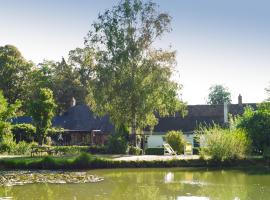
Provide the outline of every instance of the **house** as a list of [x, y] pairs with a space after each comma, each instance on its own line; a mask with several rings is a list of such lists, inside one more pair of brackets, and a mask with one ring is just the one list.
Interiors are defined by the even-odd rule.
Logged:
[[[114, 133], [114, 126], [110, 122], [108, 116], [103, 117], [99, 117], [94, 114], [87, 105], [72, 105], [63, 115], [59, 116], [55, 116], [52, 121], [52, 126], [57, 128], [61, 128], [65, 131], [59, 136], [52, 138], [55, 143], [63, 145], [103, 145], [107, 142], [109, 134]], [[32, 118], [27, 116], [23, 116], [12, 119], [12, 124], [28, 123], [32, 123]]]
[[[175, 116], [165, 117], [159, 117], [159, 123], [155, 126], [153, 132], [146, 128], [144, 131], [144, 138], [140, 146], [144, 148], [153, 147], [159, 147], [163, 145], [164, 137], [167, 132], [171, 130], [180, 130], [184, 132], [184, 137], [193, 147], [198, 145], [194, 139], [194, 132], [198, 127], [200, 125], [210, 125], [214, 123], [223, 126], [227, 124], [229, 115], [235, 116], [243, 114], [245, 107], [250, 106], [256, 109], [256, 103], [243, 104], [241, 95], [238, 96], [238, 104], [212, 105], [187, 105], [188, 115], [184, 117], [177, 112]], [[56, 143], [60, 143], [64, 145], [104, 145], [108, 138], [109, 134], [114, 133], [114, 126], [110, 121], [108, 115], [103, 117], [97, 117], [87, 105], [77, 105], [74, 102], [71, 106], [63, 115], [54, 117], [52, 123], [54, 127], [64, 128], [64, 133], [58, 138], [53, 138]], [[26, 116], [13, 119], [13, 123], [31, 123], [32, 121], [31, 117], [24, 117]]]
[[165, 117], [159, 118], [159, 123], [155, 126], [153, 131], [146, 130], [145, 133], [149, 135], [149, 136], [146, 142], [146, 147], [158, 147], [162, 146], [161, 141], [164, 140], [164, 136], [168, 131], [173, 130], [179, 130], [183, 131], [186, 141], [192, 144], [193, 147], [199, 146], [194, 139], [194, 131], [201, 125], [210, 125], [217, 124], [221, 126], [225, 126], [228, 122], [228, 119], [230, 115], [232, 116], [241, 115], [243, 114], [245, 107], [249, 106], [256, 110], [256, 103], [242, 103], [242, 97], [243, 96], [239, 95], [237, 104], [212, 105], [187, 105], [188, 114], [183, 118], [178, 112], [175, 116]]

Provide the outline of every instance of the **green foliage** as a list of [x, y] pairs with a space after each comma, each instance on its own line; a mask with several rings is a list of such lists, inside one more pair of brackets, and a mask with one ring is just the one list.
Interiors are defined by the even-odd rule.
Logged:
[[126, 154], [128, 145], [126, 140], [118, 134], [112, 134], [114, 135], [110, 135], [108, 141], [108, 153], [115, 154]]
[[168, 131], [170, 132], [166, 133], [166, 140], [167, 142], [173, 149], [175, 151], [179, 154], [183, 154], [184, 152], [185, 138], [184, 140], [183, 132], [181, 131]]
[[0, 152], [3, 153], [13, 154], [16, 153], [16, 143], [13, 139], [13, 136], [10, 130], [8, 132], [2, 135], [2, 138], [0, 142]]
[[0, 90], [0, 122], [6, 122], [11, 118], [16, 116], [17, 112], [21, 105], [20, 101], [15, 101], [15, 103], [13, 104], [8, 104], [8, 102], [5, 98], [3, 94], [2, 90]]
[[78, 155], [84, 152], [86, 153], [97, 154], [103, 154], [107, 153], [107, 148], [104, 146], [56, 146], [52, 148], [62, 154], [67, 155]]
[[231, 103], [231, 95], [227, 88], [221, 85], [214, 85], [210, 87], [209, 92], [207, 103], [213, 105], [220, 104], [224, 104], [225, 102], [230, 103]]
[[178, 96], [181, 86], [177, 83], [171, 80], [171, 76], [175, 68], [175, 51], [155, 49], [153, 44], [155, 40], [170, 30], [171, 17], [167, 13], [159, 12], [156, 5], [151, 2], [144, 3], [139, 0], [124, 0], [110, 10], [100, 15], [94, 24], [86, 39], [86, 46], [94, 51], [96, 63], [89, 91], [89, 103], [94, 110], [100, 115], [109, 114], [112, 121], [117, 127], [124, 124], [131, 128], [133, 134], [137, 131], [147, 126], [153, 127], [158, 123], [158, 119], [154, 114], [158, 112], [160, 116], [164, 116], [173, 114], [177, 111], [183, 111], [185, 106], [179, 99]]
[[17, 142], [21, 141], [32, 142], [34, 139], [36, 131], [36, 128], [31, 124], [14, 124], [16, 125], [12, 125], [12, 129], [11, 129], [13, 134], [16, 141]]
[[9, 103], [14, 103], [18, 100], [21, 100], [23, 102], [27, 99], [29, 79], [30, 73], [33, 66], [33, 64], [32, 63], [25, 60], [17, 48], [11, 45], [6, 45], [4, 46], [0, 46], [0, 87], [3, 91], [3, 92]]
[[270, 103], [263, 103], [259, 105], [258, 104], [258, 109], [254, 111], [252, 108], [246, 108], [243, 115], [237, 118], [237, 122], [236, 126], [245, 130], [251, 138], [253, 147], [254, 147], [255, 152], [262, 152], [264, 148], [265, 147], [270, 146]]
[[148, 148], [145, 150], [145, 154], [148, 155], [164, 155], [164, 148]]
[[142, 153], [142, 149], [138, 147], [133, 146], [129, 146], [128, 151], [129, 154], [132, 155], [141, 155]]
[[21, 141], [17, 143], [16, 146], [16, 154], [21, 155], [25, 155], [30, 153], [31, 152], [31, 148], [33, 144], [25, 142], [26, 141]]
[[45, 137], [49, 128], [51, 127], [51, 122], [54, 115], [54, 110], [55, 112], [56, 105], [53, 98], [53, 93], [50, 89], [46, 88], [41, 88], [38, 92], [35, 99], [31, 101], [30, 113], [33, 119], [34, 124], [36, 127], [36, 134], [38, 138], [38, 141], [40, 145], [42, 144]]
[[250, 146], [250, 140], [245, 131], [241, 129], [223, 129], [216, 125], [212, 127], [204, 127], [197, 132], [200, 133], [199, 137], [201, 142], [200, 153], [203, 157], [209, 157], [214, 160], [220, 161], [224, 161], [229, 160], [238, 159], [242, 158], [246, 156], [249, 150]]

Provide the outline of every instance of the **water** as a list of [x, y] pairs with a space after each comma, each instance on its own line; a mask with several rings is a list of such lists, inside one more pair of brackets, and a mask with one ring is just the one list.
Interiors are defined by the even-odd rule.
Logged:
[[166, 200], [240, 200], [270, 200], [270, 171], [266, 170], [255, 170], [251, 171], [233, 170], [216, 170], [196, 169], [192, 170], [178, 169], [111, 169], [109, 170], [92, 170], [87, 173], [105, 177], [104, 181], [98, 183], [76, 184], [31, 184], [19, 186], [12, 186], [0, 187], [0, 199], [4, 197], [12, 197], [12, 199], [43, 200], [103, 200], [107, 199], [114, 200], [153, 200], [157, 199]]

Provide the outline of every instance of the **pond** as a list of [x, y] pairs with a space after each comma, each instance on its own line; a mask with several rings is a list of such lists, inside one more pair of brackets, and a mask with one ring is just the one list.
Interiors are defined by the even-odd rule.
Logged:
[[239, 170], [217, 170], [195, 169], [111, 169], [107, 170], [91, 170], [86, 173], [91, 174], [104, 178], [104, 180], [99, 182], [82, 183], [72, 184], [74, 183], [64, 184], [39, 183], [14, 186], [0, 186], [0, 199], [55, 200], [103, 200], [107, 199], [114, 200], [148, 200], [152, 199], [171, 200], [208, 200], [212, 199], [223, 200], [262, 200], [270, 199], [270, 170], [251, 170], [247, 171]]

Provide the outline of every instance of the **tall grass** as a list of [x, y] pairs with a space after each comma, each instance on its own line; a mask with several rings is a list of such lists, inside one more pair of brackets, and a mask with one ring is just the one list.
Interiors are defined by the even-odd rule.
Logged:
[[196, 133], [199, 134], [200, 146], [201, 144], [200, 151], [200, 155], [203, 157], [209, 157], [214, 160], [221, 161], [231, 160], [244, 158], [248, 154], [250, 147], [251, 142], [247, 135], [245, 131], [241, 129], [225, 129], [215, 125], [212, 127], [201, 127]]

